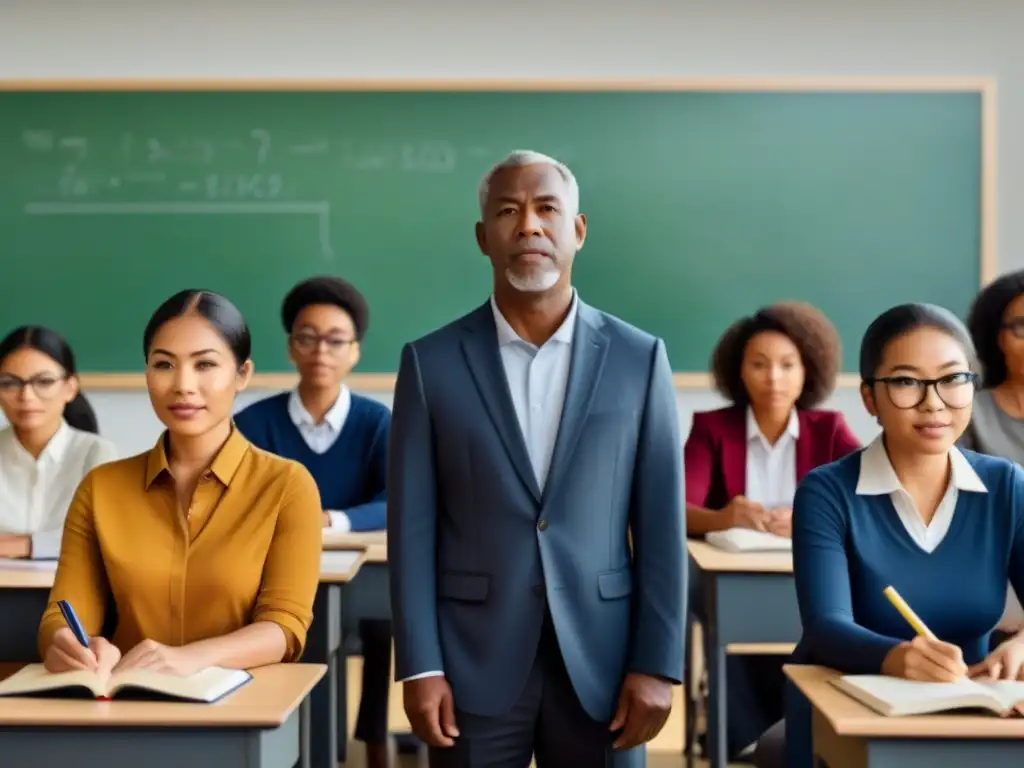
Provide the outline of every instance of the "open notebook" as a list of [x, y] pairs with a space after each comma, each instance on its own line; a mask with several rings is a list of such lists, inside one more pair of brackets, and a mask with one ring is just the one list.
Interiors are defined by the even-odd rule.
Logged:
[[169, 699], [203, 703], [212, 703], [241, 687], [252, 679], [250, 672], [216, 667], [206, 668], [190, 676], [184, 677], [140, 669], [133, 669], [107, 676], [101, 676], [89, 671], [48, 673], [42, 664], [30, 664], [0, 683], [0, 696], [22, 696], [45, 695], [71, 698], [90, 695], [99, 699], [113, 698], [122, 695], [133, 698]]
[[998, 715], [1010, 714], [1016, 706], [1024, 704], [1024, 682], [1012, 681], [989, 681], [964, 679], [951, 683], [921, 682], [886, 676], [870, 675], [848, 675], [831, 680], [837, 688], [884, 716], [900, 716], [926, 714], [962, 709], [986, 709]]
[[732, 552], [785, 551], [792, 551], [791, 539], [770, 533], [739, 527], [719, 531], [709, 532], [706, 536], [706, 541], [717, 548]]

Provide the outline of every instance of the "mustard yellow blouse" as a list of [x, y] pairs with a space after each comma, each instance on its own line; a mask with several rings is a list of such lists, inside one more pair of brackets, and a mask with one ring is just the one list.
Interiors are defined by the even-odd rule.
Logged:
[[322, 535], [320, 498], [314, 479], [302, 465], [255, 448], [235, 429], [198, 485], [188, 517], [178, 506], [162, 438], [150, 452], [99, 466], [87, 474], [76, 491], [66, 519], [56, 577], [37, 637], [43, 653], [55, 632], [65, 624], [56, 602], [69, 600], [90, 637], [101, 633], [110, 603], [116, 606], [117, 624], [112, 640], [124, 653], [146, 638], [172, 647], [223, 635], [258, 621], [276, 622], [287, 637], [286, 662], [300, 658], [312, 616], [312, 607], [318, 582]]

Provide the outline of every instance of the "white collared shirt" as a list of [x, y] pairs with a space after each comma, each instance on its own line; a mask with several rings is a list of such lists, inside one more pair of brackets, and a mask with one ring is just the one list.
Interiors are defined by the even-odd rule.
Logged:
[[63, 421], [37, 460], [22, 446], [11, 426], [0, 431], [0, 533], [32, 536], [32, 557], [36, 559], [53, 559], [58, 557], [64, 522], [69, 506], [81, 480], [93, 467], [117, 459], [117, 450], [111, 442], [97, 435], [72, 428]]
[[746, 498], [768, 508], [782, 506], [791, 508], [796, 489], [796, 444], [800, 431], [799, 421], [796, 409], [792, 410], [786, 429], [773, 446], [764, 435], [757, 422], [752, 409], [747, 407]]
[[567, 317], [552, 336], [540, 347], [522, 339], [503, 316], [492, 295], [490, 302], [496, 326], [500, 353], [514, 408], [539, 487], [543, 489], [546, 481], [564, 406], [578, 306], [575, 290]]
[[949, 531], [960, 491], [980, 493], [987, 493], [987, 489], [973, 468], [961, 452], [954, 446], [949, 453], [951, 470], [949, 485], [930, 522], [927, 526], [919, 514], [911, 497], [901, 484], [890, 461], [880, 435], [862, 453], [860, 471], [856, 491], [857, 495], [889, 495], [896, 512], [908, 533], [918, 546], [927, 553], [933, 552]]
[[[499, 349], [515, 412], [539, 487], [543, 489], [546, 481], [564, 406], [579, 299], [574, 291], [570, 310], [562, 324], [540, 348], [522, 339], [503, 316], [492, 294], [490, 301], [496, 327]], [[435, 670], [411, 676], [401, 682], [444, 674]]]
[[[339, 438], [351, 407], [351, 391], [342, 383], [338, 397], [319, 423], [313, 417], [305, 407], [297, 390], [292, 390], [288, 403], [289, 416], [310, 449], [317, 454], [322, 454], [329, 450]], [[331, 520], [331, 528], [346, 531], [350, 530], [351, 524], [346, 512], [337, 510], [326, 510]]]

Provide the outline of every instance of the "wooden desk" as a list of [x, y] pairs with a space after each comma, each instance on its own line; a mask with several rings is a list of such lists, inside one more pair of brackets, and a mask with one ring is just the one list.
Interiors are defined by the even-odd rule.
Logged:
[[730, 645], [740, 649], [756, 644], [760, 648], [789, 648], [800, 639], [801, 629], [792, 572], [791, 553], [731, 553], [716, 548], [701, 540], [688, 540], [688, 550], [699, 575], [700, 610], [696, 612], [704, 630], [707, 649], [708, 689], [707, 721], [709, 761], [712, 768], [723, 768], [727, 765], [726, 712], [726, 657]]
[[884, 717], [833, 687], [828, 681], [838, 676], [836, 671], [814, 666], [786, 665], [784, 671], [811, 703], [814, 750], [816, 757], [826, 761], [830, 768], [907, 768], [911, 766], [927, 766], [931, 768], [959, 768], [976, 765], [992, 768], [1018, 768], [1024, 764], [1024, 719], [979, 715], [938, 714], [927, 716]]
[[370, 547], [379, 546], [384, 546], [386, 552], [386, 531], [352, 532], [339, 532], [335, 530], [324, 528], [323, 533], [323, 549], [328, 550], [365, 550]]
[[[77, 768], [181, 768], [293, 768], [298, 761], [308, 767], [308, 754], [303, 754], [304, 724], [309, 723], [309, 693], [327, 670], [322, 664], [279, 664], [253, 670], [253, 680], [238, 691], [213, 704], [74, 700], [43, 698], [0, 698], [0, 752], [4, 766], [48, 766], [73, 765]], [[0, 666], [0, 678], [5, 677], [22, 665]]]
[[346, 583], [352, 580], [359, 571], [366, 559], [366, 550], [325, 551], [321, 552], [320, 583]]
[[[302, 661], [325, 665], [327, 670], [314, 687], [310, 697], [311, 715], [311, 768], [333, 768], [347, 756], [347, 697], [339, 694], [347, 688], [345, 659], [341, 653], [343, 588], [358, 574], [364, 560], [363, 551], [341, 551], [323, 554], [321, 576], [314, 604], [313, 617]], [[5, 618], [0, 624], [0, 660], [24, 662], [37, 661], [36, 631], [47, 602], [56, 568], [56, 561], [0, 562], [0, 614]]]

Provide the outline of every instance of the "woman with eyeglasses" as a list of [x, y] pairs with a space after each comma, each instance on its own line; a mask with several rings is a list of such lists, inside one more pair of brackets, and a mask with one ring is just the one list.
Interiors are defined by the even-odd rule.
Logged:
[[[811, 472], [798, 489], [794, 504], [793, 543], [794, 574], [804, 634], [793, 656], [794, 663], [823, 665], [847, 674], [881, 674], [921, 681], [953, 681], [967, 676], [984, 675], [1012, 679], [1024, 679], [1024, 633], [1016, 635], [990, 653], [989, 638], [1003, 611], [1008, 581], [1018, 590], [1024, 589], [1024, 470], [1011, 461], [958, 449], [955, 445], [970, 421], [978, 378], [973, 368], [974, 346], [964, 325], [948, 311], [931, 305], [907, 304], [888, 310], [869, 325], [859, 353], [863, 403], [881, 426], [881, 435], [864, 450]], [[794, 686], [787, 684], [786, 719], [762, 736], [755, 761], [758, 766], [811, 766], [810, 706]], [[882, 593], [891, 584], [939, 639], [920, 638]]]
[[[300, 282], [285, 297], [280, 314], [288, 339], [288, 354], [299, 374], [298, 387], [256, 402], [235, 415], [236, 425], [257, 447], [303, 463], [317, 481], [321, 498], [323, 527], [344, 531], [384, 530], [386, 522], [386, 469], [390, 411], [383, 403], [352, 393], [343, 381], [360, 359], [360, 344], [368, 328], [369, 312], [366, 300], [354, 286], [335, 276], [320, 276]], [[361, 619], [359, 626], [363, 656], [363, 694], [354, 737], [366, 744], [368, 768], [383, 768], [389, 761], [387, 718], [391, 671], [391, 623], [387, 617]]]
[[54, 559], [58, 556], [65, 515], [78, 483], [95, 466], [116, 459], [116, 450], [113, 444], [99, 436], [95, 414], [80, 390], [73, 353], [66, 341], [56, 332], [40, 326], [24, 326], [13, 331], [0, 342], [0, 406], [10, 426], [0, 431], [0, 558]]
[[[961, 440], [961, 445], [979, 452], [1004, 457], [1024, 466], [1024, 270], [1004, 275], [987, 286], [976, 297], [969, 314], [967, 324], [978, 352], [984, 387], [976, 396], [971, 421]], [[1010, 593], [995, 642], [1009, 633], [1024, 629], [1024, 612], [1017, 597]]]

